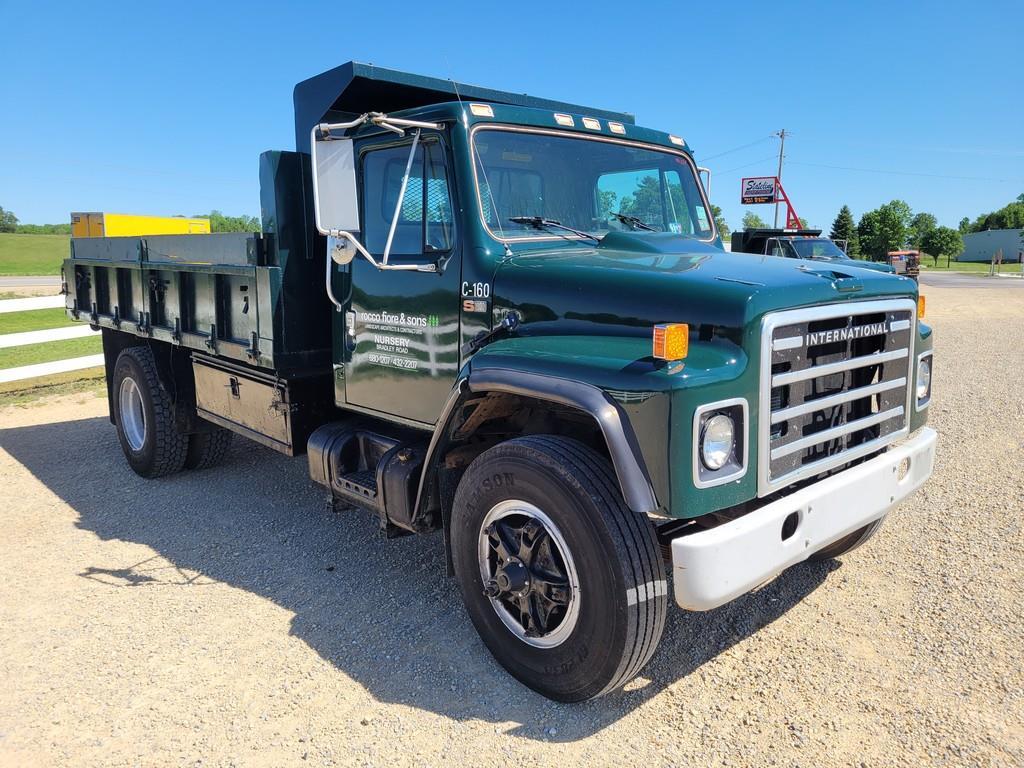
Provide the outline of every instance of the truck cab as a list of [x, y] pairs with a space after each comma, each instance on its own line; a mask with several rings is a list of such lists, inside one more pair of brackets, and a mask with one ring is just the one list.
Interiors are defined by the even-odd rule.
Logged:
[[111, 416], [130, 466], [148, 478], [215, 465], [235, 433], [290, 455], [306, 453], [311, 477], [337, 502], [369, 509], [387, 537], [438, 532], [447, 571], [457, 579], [472, 623], [497, 660], [523, 683], [555, 699], [578, 702], [617, 689], [633, 678], [651, 657], [663, 631], [670, 593], [681, 608], [702, 612], [726, 603], [805, 559], [836, 557], [866, 542], [894, 506], [924, 483], [932, 472], [936, 435], [926, 424], [931, 395], [932, 337], [914, 281], [828, 263], [726, 253], [689, 147], [681, 136], [638, 126], [630, 115], [349, 63], [299, 84], [295, 90], [296, 150], [261, 156], [262, 231], [248, 236], [193, 235], [75, 240], [64, 268], [69, 315], [103, 329]]

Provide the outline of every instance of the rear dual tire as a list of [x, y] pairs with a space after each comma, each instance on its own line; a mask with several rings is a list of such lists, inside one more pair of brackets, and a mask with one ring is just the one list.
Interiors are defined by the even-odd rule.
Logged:
[[451, 544], [455, 571], [471, 621], [496, 660], [525, 685], [554, 700], [573, 702], [594, 698], [620, 687], [636, 676], [653, 655], [663, 632], [667, 611], [667, 587], [664, 566], [650, 521], [624, 504], [612, 469], [605, 458], [575, 440], [551, 436], [533, 436], [514, 439], [489, 449], [474, 460], [458, 485], [451, 519]]
[[189, 444], [184, 468], [200, 470], [211, 468], [222, 462], [232, 443], [233, 433], [226, 429], [219, 427], [213, 427], [210, 431], [192, 434], [188, 438]]
[[161, 386], [153, 352], [147, 347], [129, 347], [121, 352], [115, 365], [112, 389], [118, 438], [127, 461], [131, 468], [142, 477], [153, 478], [168, 475], [181, 470], [185, 464], [188, 448], [188, 438], [177, 431], [174, 421], [172, 400]]
[[136, 474], [148, 479], [169, 475], [184, 469], [205, 469], [220, 462], [230, 446], [232, 435], [230, 431], [215, 426], [211, 431], [189, 435], [181, 434], [175, 425], [173, 401], [161, 385], [153, 352], [149, 347], [137, 346], [124, 349], [117, 358], [112, 379], [112, 397], [118, 438], [128, 464]]

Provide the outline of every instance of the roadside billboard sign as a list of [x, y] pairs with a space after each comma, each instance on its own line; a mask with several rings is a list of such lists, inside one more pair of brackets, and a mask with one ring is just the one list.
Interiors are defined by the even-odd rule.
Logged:
[[779, 194], [779, 181], [777, 177], [751, 177], [743, 178], [741, 182], [741, 205], [767, 204], [781, 202]]

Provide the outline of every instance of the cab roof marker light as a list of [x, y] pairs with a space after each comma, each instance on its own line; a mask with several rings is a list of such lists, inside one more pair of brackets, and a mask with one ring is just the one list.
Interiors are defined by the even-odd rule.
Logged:
[[673, 135], [669, 135], [669, 140], [674, 144], [680, 146], [684, 146], [685, 142], [683, 138], [678, 136]]
[[623, 135], [626, 133], [624, 125], [622, 123], [609, 121], [608, 125], [609, 129], [612, 133]]
[[554, 117], [557, 124], [564, 126], [574, 127], [575, 124], [572, 116], [567, 114], [561, 113], [554, 113]]
[[471, 103], [470, 106], [471, 113], [476, 116], [493, 118], [494, 116], [493, 108], [489, 104]]
[[582, 122], [585, 127], [592, 130], [601, 130], [601, 125], [599, 120], [594, 118], [588, 117], [583, 117]]

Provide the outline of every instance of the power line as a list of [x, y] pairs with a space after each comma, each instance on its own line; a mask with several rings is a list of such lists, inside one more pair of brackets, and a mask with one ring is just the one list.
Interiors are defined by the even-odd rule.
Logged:
[[773, 160], [777, 156], [773, 155], [748, 163], [726, 170], [717, 172], [720, 176], [734, 171], [742, 169], [765, 162], [769, 160]]
[[942, 179], [953, 180], [959, 180], [982, 181], [1002, 183], [1024, 183], [1024, 179], [1004, 179], [988, 177], [949, 175], [879, 169], [853, 167], [789, 160], [792, 164], [838, 170], [891, 175]]
[[714, 159], [754, 146], [770, 139], [772, 136], [766, 136], [751, 142], [719, 153], [714, 155], [699, 158], [700, 162], [705, 162]]

